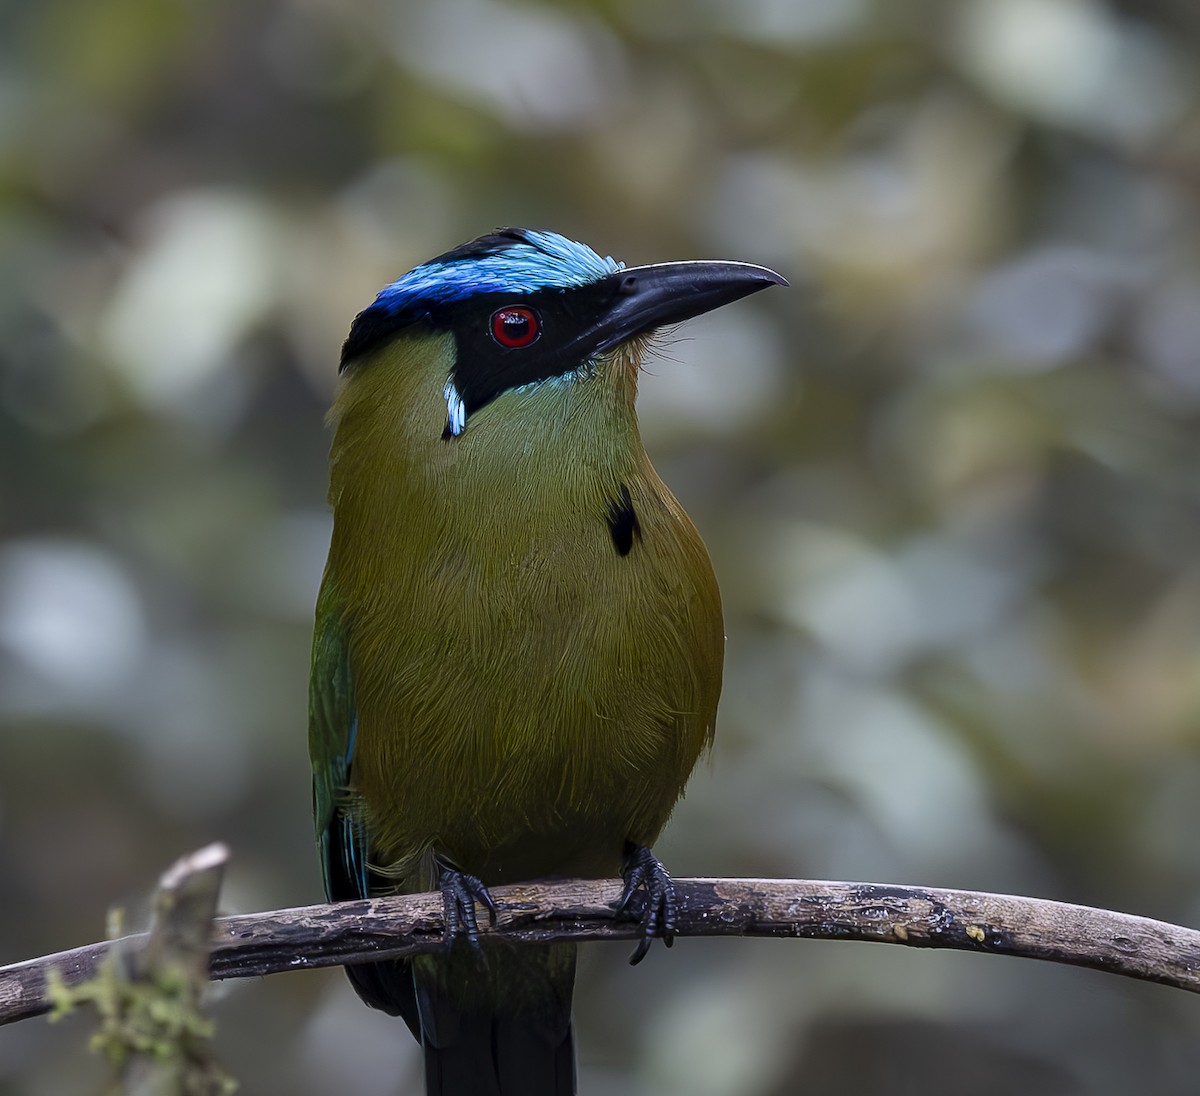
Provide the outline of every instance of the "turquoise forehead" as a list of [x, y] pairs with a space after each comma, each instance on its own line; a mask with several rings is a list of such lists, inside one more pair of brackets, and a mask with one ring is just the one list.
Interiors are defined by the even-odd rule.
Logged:
[[522, 243], [515, 241], [491, 253], [418, 266], [380, 291], [374, 305], [393, 314], [426, 304], [448, 304], [478, 294], [497, 292], [528, 293], [549, 288], [569, 289], [587, 285], [624, 268], [624, 264], [609, 257], [602, 258], [589, 247], [552, 232], [524, 231]]

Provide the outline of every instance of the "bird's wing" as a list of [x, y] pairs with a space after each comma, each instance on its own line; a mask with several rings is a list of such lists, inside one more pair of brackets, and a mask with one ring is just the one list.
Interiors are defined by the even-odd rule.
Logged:
[[326, 893], [331, 901], [368, 897], [366, 834], [348, 785], [355, 744], [357, 723], [342, 612], [330, 582], [324, 583], [318, 601], [312, 655], [309, 696], [309, 748], [313, 774], [314, 818], [319, 845]]
[[[326, 893], [331, 902], [370, 897], [367, 837], [361, 808], [349, 784], [358, 722], [354, 701], [344, 614], [332, 585], [327, 579], [318, 598], [310, 679], [309, 744], [313, 775], [314, 816]], [[410, 961], [388, 960], [345, 967], [348, 975], [361, 997], [371, 1006], [402, 1017], [419, 1040], [420, 1024]]]

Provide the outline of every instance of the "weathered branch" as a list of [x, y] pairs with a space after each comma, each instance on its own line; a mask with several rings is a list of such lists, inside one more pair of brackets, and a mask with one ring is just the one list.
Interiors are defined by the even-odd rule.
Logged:
[[[791, 880], [677, 879], [678, 936], [789, 937], [869, 941], [1000, 954], [1072, 964], [1200, 992], [1200, 931], [1132, 915], [1026, 897], [895, 885]], [[211, 977], [226, 979], [430, 952], [441, 946], [441, 901], [437, 895], [416, 895], [310, 907], [217, 919], [211, 955]], [[614, 920], [613, 907], [621, 888], [618, 881], [566, 881], [498, 887], [492, 891], [502, 911], [494, 934], [523, 942], [635, 938], [636, 924]], [[124, 938], [0, 968], [0, 1024], [46, 1012], [46, 971], [55, 967], [69, 986], [91, 977], [110, 948], [140, 947], [145, 938]]]

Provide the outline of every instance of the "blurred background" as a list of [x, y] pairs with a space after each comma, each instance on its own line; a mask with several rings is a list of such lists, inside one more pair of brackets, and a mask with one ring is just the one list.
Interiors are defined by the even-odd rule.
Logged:
[[[223, 906], [238, 913], [316, 901], [321, 893], [310, 827], [305, 715], [310, 616], [328, 537], [324, 426], [341, 338], [378, 288], [418, 262], [502, 223], [551, 227], [630, 263], [718, 256], [774, 265], [794, 282], [672, 332], [645, 376], [640, 412], [652, 457], [707, 537], [727, 603], [728, 660], [718, 739], [658, 849], [675, 873], [825, 877], [981, 888], [1078, 901], [1196, 925], [1200, 916], [1200, 9], [1193, 0], [574, 0], [354, 0], [2, 0], [0, 21], [0, 963], [97, 939], [110, 903], [133, 909], [174, 856], [221, 838], [235, 851]], [[1193, 1093], [1200, 1064], [1198, 1003], [1178, 991], [1029, 962], [848, 944], [690, 940], [630, 970], [626, 946], [585, 948], [577, 1003], [581, 1090], [590, 1096], [779, 1096], [804, 1091], [897, 1093]], [[246, 1093], [417, 1093], [417, 1049], [399, 1023], [364, 1009], [337, 971], [284, 975], [217, 988], [218, 1050]], [[98, 1092], [106, 1068], [86, 1051], [86, 1021], [0, 1028], [0, 1094]]]

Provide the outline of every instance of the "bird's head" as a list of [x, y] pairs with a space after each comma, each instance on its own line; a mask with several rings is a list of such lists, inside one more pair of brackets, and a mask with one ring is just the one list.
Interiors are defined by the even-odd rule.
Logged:
[[370, 371], [376, 356], [407, 341], [422, 340], [429, 353], [403, 353], [406, 364], [420, 359], [422, 375], [406, 391], [437, 407], [443, 441], [454, 443], [504, 397], [505, 415], [520, 414], [521, 399], [549, 384], [583, 385], [620, 371], [630, 393], [635, 392], [638, 355], [622, 352], [655, 329], [678, 323], [785, 280], [767, 268], [739, 262], [706, 261], [665, 263], [630, 268], [552, 232], [507, 228], [476, 239], [420, 265], [383, 289], [372, 304], [356, 317], [342, 351], [341, 370], [351, 377], [360, 370]]

